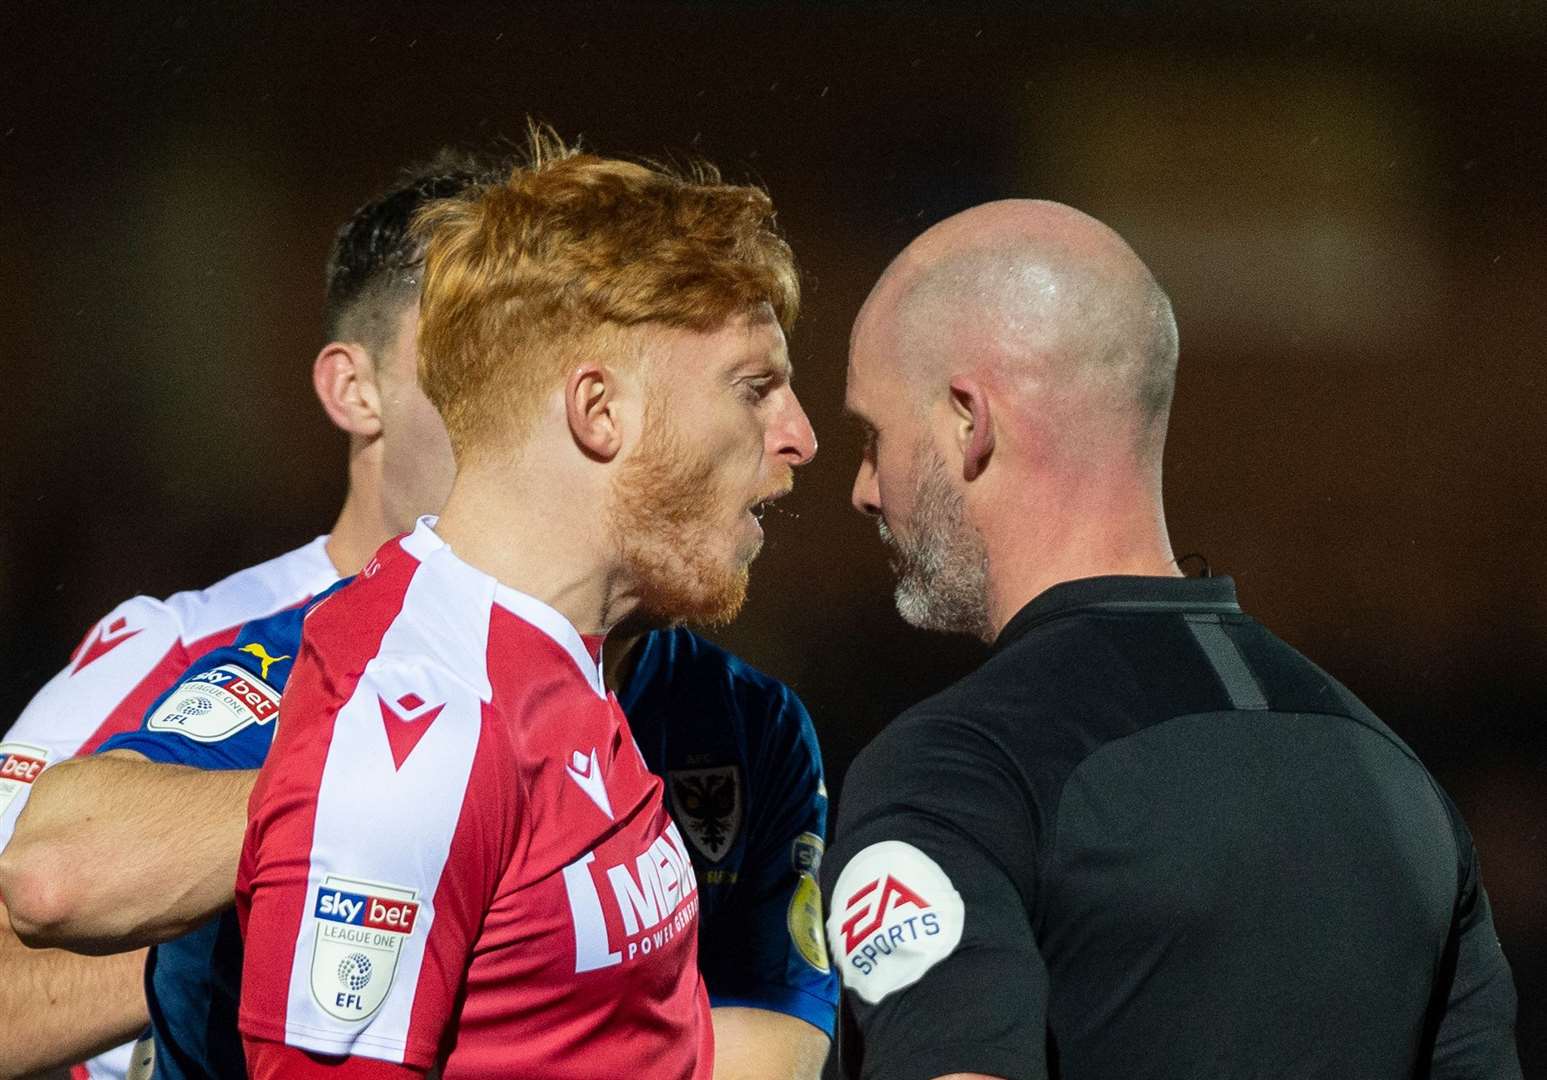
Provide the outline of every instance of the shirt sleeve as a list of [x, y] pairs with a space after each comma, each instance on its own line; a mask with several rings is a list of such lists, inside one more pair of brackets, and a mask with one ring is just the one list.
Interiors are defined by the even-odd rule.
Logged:
[[120, 749], [132, 750], [155, 762], [187, 765], [207, 769], [257, 769], [266, 757], [278, 716], [282, 689], [258, 675], [260, 664], [234, 646], [214, 650], [197, 659], [152, 705], [138, 729], [112, 736], [99, 747], [98, 752]]
[[796, 1016], [832, 1037], [838, 989], [825, 944], [820, 890], [817, 879], [826, 838], [827, 800], [820, 753], [810, 716], [797, 696], [782, 685], [746, 708], [763, 714], [764, 737], [758, 741], [758, 755], [747, 763], [754, 795], [749, 804], [747, 846], [740, 877], [726, 902], [705, 925], [699, 962], [712, 1005], [758, 1008]]
[[170, 607], [149, 597], [136, 597], [116, 607], [89, 630], [64, 667], [35, 695], [0, 743], [0, 850], [9, 842], [18, 816], [30, 793], [32, 783], [44, 767], [93, 749], [111, 734], [136, 728], [149, 703], [157, 698], [187, 664], [181, 640], [182, 624]]
[[305, 616], [330, 594], [348, 583], [346, 578], [306, 603], [242, 625], [231, 645], [215, 649], [198, 658], [154, 701], [137, 729], [112, 736], [98, 750], [132, 749], [153, 761], [212, 769], [256, 769], [265, 761], [275, 734], [282, 696], [295, 658], [299, 652]]
[[294, 1049], [329, 1055], [363, 1057], [425, 1069], [433, 1065], [465, 976], [471, 952], [498, 879], [510, 859], [515, 778], [485, 743], [481, 699], [455, 676], [421, 661], [373, 659], [353, 687], [337, 690], [344, 678], [324, 670], [308, 643], [287, 688], [282, 726], [252, 797], [237, 887], [245, 950], [239, 1022], [252, 1075], [282, 1075]]
[[1438, 1023], [1435, 1028], [1430, 1076], [1433, 1080], [1520, 1080], [1522, 1072], [1514, 1035], [1518, 1001], [1510, 970], [1495, 929], [1487, 894], [1481, 883], [1477, 855], [1469, 832], [1448, 797], [1444, 797], [1457, 837], [1460, 853], [1460, 887], [1456, 911], [1436, 990]]
[[847, 776], [836, 841], [822, 872], [829, 942], [843, 983], [838, 1059], [846, 1077], [924, 1080], [960, 1071], [1016, 1080], [1046, 1077], [1047, 971], [1035, 945], [1029, 914], [1040, 820], [1029, 792], [1002, 752], [981, 732], [948, 718], [902, 717], [860, 755]]

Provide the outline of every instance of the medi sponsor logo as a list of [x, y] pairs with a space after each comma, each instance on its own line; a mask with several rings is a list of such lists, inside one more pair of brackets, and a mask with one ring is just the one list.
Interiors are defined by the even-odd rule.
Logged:
[[[697, 881], [684, 841], [674, 823], [670, 823], [639, 855], [604, 866], [599, 876], [609, 887], [598, 889], [598, 877], [592, 874], [597, 852], [591, 850], [563, 871], [576, 937], [576, 973], [595, 970], [647, 956], [670, 944], [678, 935], [692, 928], [698, 912]], [[623, 938], [617, 941], [608, 928], [609, 919], [617, 919]]]

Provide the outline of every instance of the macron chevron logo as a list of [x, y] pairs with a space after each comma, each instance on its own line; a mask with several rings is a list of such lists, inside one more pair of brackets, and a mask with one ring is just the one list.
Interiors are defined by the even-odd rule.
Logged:
[[396, 704], [403, 714], [396, 711], [378, 694], [378, 700], [395, 768], [400, 769], [443, 708], [445, 703], [430, 706], [418, 695], [410, 691], [398, 698]]
[[128, 628], [126, 617], [120, 616], [110, 623], [105, 622], [90, 635], [77, 654], [75, 665], [71, 672], [73, 676], [120, 645], [141, 632], [141, 628]]
[[593, 746], [588, 757], [577, 750], [573, 752], [571, 762], [566, 765], [566, 770], [571, 779], [585, 792], [611, 821], [614, 817], [603, 779], [596, 749]]

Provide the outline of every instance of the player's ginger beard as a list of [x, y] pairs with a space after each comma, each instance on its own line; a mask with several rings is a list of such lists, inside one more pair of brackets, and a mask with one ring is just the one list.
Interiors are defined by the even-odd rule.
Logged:
[[760, 542], [740, 558], [737, 567], [730, 571], [710, 555], [706, 548], [719, 529], [716, 514], [726, 495], [716, 462], [693, 455], [676, 427], [657, 409], [646, 406], [644, 434], [637, 452], [621, 467], [609, 516], [623, 558], [640, 586], [640, 609], [653, 619], [671, 623], [686, 621], [717, 625], [730, 622], [739, 613], [747, 594], [750, 563], [762, 546]]

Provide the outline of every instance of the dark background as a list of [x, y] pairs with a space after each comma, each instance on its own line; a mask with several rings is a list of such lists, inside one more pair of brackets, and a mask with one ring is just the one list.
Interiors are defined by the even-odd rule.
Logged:
[[1522, 999], [1520, 1040], [1527, 1073], [1547, 1066], [1547, 932], [1543, 705], [1547, 703], [1547, 587], [1542, 410], [1547, 321], [1547, 6], [1506, 0], [1272, 4], [1055, 3], [1012, 8], [940, 4], [440, 5], [218, 6], [156, 2], [120, 6], [4, 5], [0, 19], [0, 729], [56, 668], [92, 621], [124, 596], [201, 586], [326, 531], [343, 493], [343, 442], [313, 402], [306, 373], [318, 345], [322, 265], [334, 227], [405, 164], [449, 143], [488, 148], [520, 136], [528, 112], [606, 152], [700, 154], [771, 189], [806, 276], [806, 310], [792, 342], [799, 387], [823, 446], [771, 527], [746, 615], [720, 638], [800, 690], [817, 720], [835, 796], [852, 755], [897, 711], [970, 669], [979, 647], [910, 631], [897, 618], [875, 529], [846, 506], [858, 445], [839, 415], [848, 325], [878, 272], [912, 236], [949, 213], [989, 198], [1028, 194], [1067, 201], [1113, 224], [1149, 263], [1176, 301], [1184, 352], [1166, 467], [1173, 544], [1236, 577], [1246, 607], [1344, 680], [1411, 743], [1456, 798], [1472, 826]]

